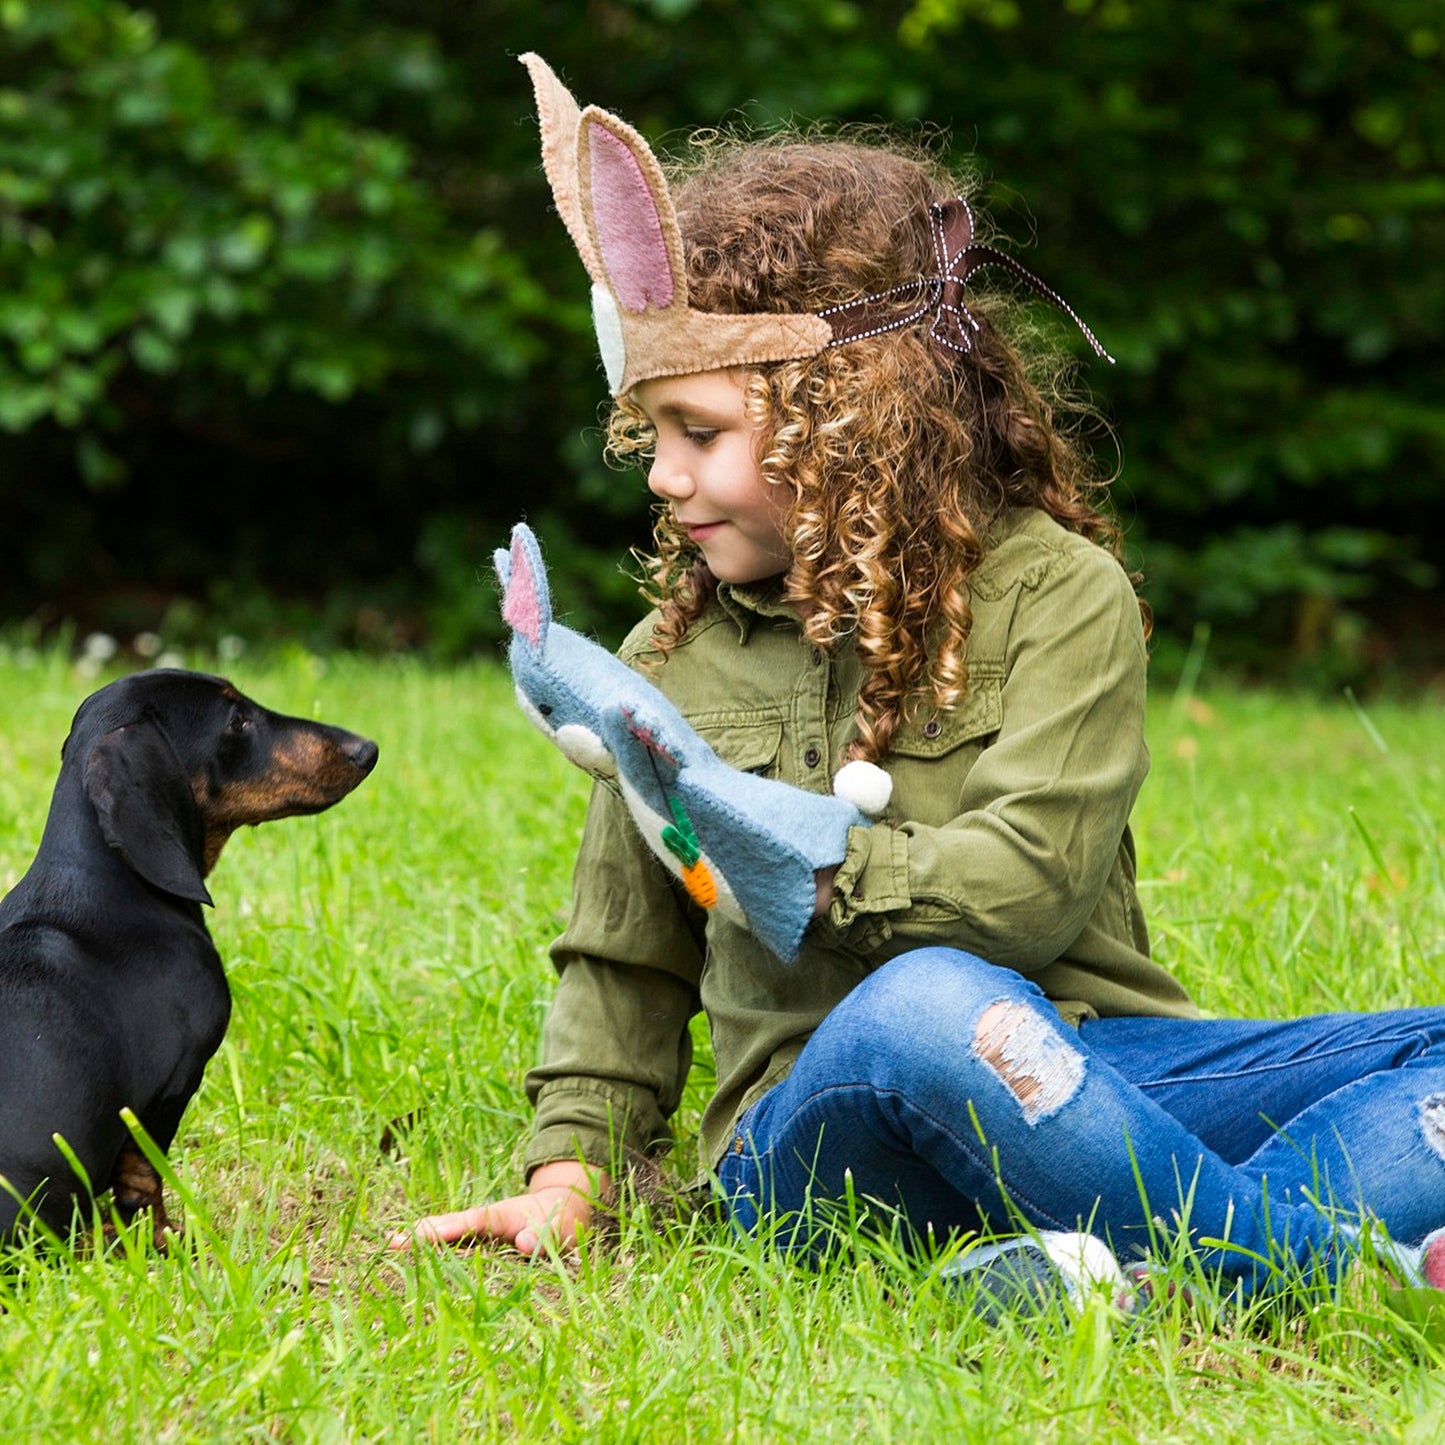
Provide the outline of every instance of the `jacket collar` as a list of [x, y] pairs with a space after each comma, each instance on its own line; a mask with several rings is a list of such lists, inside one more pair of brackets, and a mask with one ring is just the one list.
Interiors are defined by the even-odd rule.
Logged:
[[797, 615], [785, 600], [782, 578], [778, 577], [748, 584], [719, 583], [716, 596], [718, 604], [738, 629], [740, 643], [746, 644], [755, 623], [761, 619], [782, 619], [795, 627], [799, 627]]

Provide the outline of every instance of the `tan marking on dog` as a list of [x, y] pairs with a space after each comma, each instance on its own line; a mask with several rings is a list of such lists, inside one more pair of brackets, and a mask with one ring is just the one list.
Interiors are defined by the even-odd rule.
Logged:
[[330, 740], [318, 734], [300, 732], [289, 737], [274, 747], [267, 772], [211, 790], [203, 774], [192, 780], [192, 789], [202, 816], [204, 828], [203, 868], [209, 874], [230, 836], [237, 828], [273, 821], [300, 813], [327, 809], [355, 789], [362, 776], [355, 764]]
[[[168, 1235], [183, 1233], [182, 1229], [168, 1217], [165, 1205], [161, 1176], [133, 1143], [128, 1143], [123, 1147], [114, 1169], [111, 1182], [112, 1198], [117, 1210], [127, 1219], [143, 1209], [150, 1211], [154, 1248], [161, 1253], [166, 1252], [169, 1242]], [[114, 1226], [108, 1223], [102, 1228], [105, 1239], [111, 1242], [115, 1236]]]

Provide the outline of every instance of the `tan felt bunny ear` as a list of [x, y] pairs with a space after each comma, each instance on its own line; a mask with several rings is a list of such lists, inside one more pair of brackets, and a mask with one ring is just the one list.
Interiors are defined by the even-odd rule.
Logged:
[[602, 279], [601, 265], [593, 249], [582, 210], [578, 181], [577, 155], [580, 111], [575, 99], [541, 58], [534, 53], [526, 53], [519, 58], [527, 67], [532, 80], [539, 114], [544, 169], [551, 187], [557, 208], [590, 275], [595, 280]]
[[583, 187], [583, 209], [596, 255], [600, 255], [605, 279], [620, 307], [632, 314], [686, 304], [686, 281], [683, 266], [683, 246], [665, 179], [653, 154], [632, 127], [591, 105], [581, 116], [577, 153], [578, 175]]
[[544, 164], [559, 211], [592, 278], [594, 322], [611, 392], [617, 396], [652, 378], [817, 355], [833, 341], [833, 328], [822, 317], [804, 314], [724, 315], [694, 311], [688, 305], [683, 242], [662, 168], [642, 137], [623, 120], [593, 105], [583, 111], [541, 58], [530, 52], [520, 57], [532, 75], [542, 131]]

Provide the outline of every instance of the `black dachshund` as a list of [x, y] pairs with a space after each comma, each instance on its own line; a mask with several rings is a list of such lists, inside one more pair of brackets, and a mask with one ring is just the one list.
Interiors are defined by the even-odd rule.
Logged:
[[[158, 1147], [166, 1151], [228, 1024], [231, 995], [200, 906], [213, 902], [204, 881], [235, 828], [328, 809], [366, 778], [378, 759], [375, 743], [339, 729], [270, 712], [240, 694], [224, 679], [175, 669], [129, 675], [99, 690], [80, 706], [67, 741], [47, 823], [35, 862], [0, 905], [0, 1243], [36, 1219], [64, 1237], [74, 1223], [76, 1202], [107, 1190], [122, 1221], [144, 1208], [152, 1209], [156, 1242], [163, 1246], [166, 1220], [160, 1178], [135, 1145], [119, 1111], [129, 1107]], [[54, 1140], [59, 1135], [86, 1175], [79, 1178]]]

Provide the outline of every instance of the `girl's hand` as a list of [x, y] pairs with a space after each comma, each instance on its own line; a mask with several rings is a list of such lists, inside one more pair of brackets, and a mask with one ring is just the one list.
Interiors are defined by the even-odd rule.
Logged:
[[608, 1188], [609, 1175], [574, 1161], [556, 1161], [539, 1167], [531, 1173], [526, 1193], [465, 1210], [425, 1217], [408, 1230], [395, 1232], [389, 1242], [391, 1249], [407, 1249], [415, 1242], [449, 1243], [493, 1240], [507, 1243], [525, 1256], [535, 1255], [542, 1247], [544, 1238], [557, 1249], [569, 1249], [592, 1218], [597, 1198]]
[[831, 906], [833, 895], [833, 886], [839, 864], [815, 871], [815, 903], [813, 915], [815, 919], [827, 914]]

